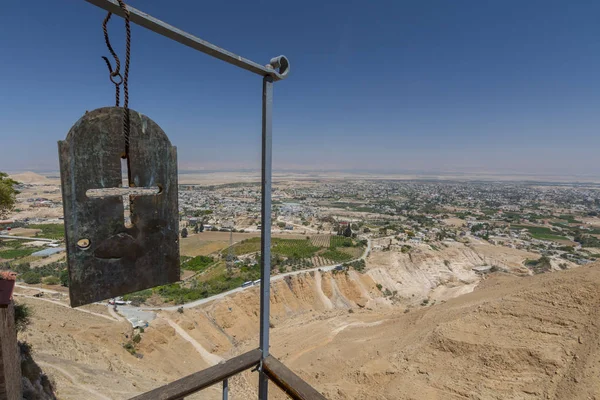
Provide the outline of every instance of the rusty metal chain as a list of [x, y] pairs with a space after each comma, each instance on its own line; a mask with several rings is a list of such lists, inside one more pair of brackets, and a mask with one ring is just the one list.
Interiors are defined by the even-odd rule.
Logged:
[[131, 38], [130, 19], [130, 14], [123, 0], [117, 0], [125, 16], [126, 40], [126, 56], [123, 76], [120, 72], [120, 61], [110, 42], [108, 34], [107, 25], [113, 13], [108, 13], [103, 22], [103, 29], [105, 41], [108, 49], [115, 60], [116, 67], [113, 71], [112, 65], [106, 56], [102, 56], [109, 70], [111, 82], [115, 85], [115, 91], [116, 107], [120, 107], [120, 85], [123, 84], [124, 99], [123, 110], [123, 132], [125, 140], [125, 153], [127, 157], [129, 153], [130, 125], [129, 100], [128, 82], [130, 61]]

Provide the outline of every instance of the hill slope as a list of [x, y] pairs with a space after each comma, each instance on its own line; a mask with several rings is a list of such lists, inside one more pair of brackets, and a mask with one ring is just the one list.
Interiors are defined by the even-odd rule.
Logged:
[[505, 275], [496, 275], [486, 280], [473, 292], [438, 305], [403, 314], [395, 310], [380, 314], [378, 318], [372, 313], [360, 312], [327, 320], [328, 329], [324, 329], [319, 321], [289, 327], [278, 331], [273, 342], [273, 352], [331, 399], [588, 399], [600, 397], [600, 264], [572, 270], [522, 278]]

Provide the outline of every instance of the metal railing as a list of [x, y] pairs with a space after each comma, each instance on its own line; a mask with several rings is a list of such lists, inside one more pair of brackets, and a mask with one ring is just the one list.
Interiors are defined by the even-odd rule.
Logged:
[[219, 383], [223, 382], [223, 400], [228, 399], [228, 378], [249, 369], [262, 367], [262, 373], [286, 393], [291, 398], [295, 400], [325, 400], [325, 397], [313, 388], [271, 355], [263, 359], [261, 349], [256, 349], [209, 368], [187, 376], [178, 380], [135, 397], [129, 400], [180, 400], [187, 396]]
[[[227, 400], [229, 389], [228, 378], [251, 368], [256, 368], [259, 373], [258, 396], [260, 400], [268, 400], [268, 385], [269, 379], [278, 386], [290, 397], [297, 400], [325, 400], [323, 396], [280, 362], [269, 354], [270, 274], [271, 216], [272, 143], [273, 83], [286, 78], [290, 69], [289, 60], [284, 56], [274, 57], [264, 66], [239, 56], [183, 31], [134, 8], [127, 6], [130, 21], [134, 23], [189, 47], [259, 75], [263, 77], [262, 94], [262, 159], [261, 190], [262, 194], [261, 207], [261, 249], [260, 330], [259, 348], [233, 358], [225, 362], [195, 373], [135, 397], [130, 400], [180, 400], [189, 395], [221, 382], [223, 386], [223, 399]], [[86, 0], [87, 2], [121, 17], [125, 17], [123, 11], [116, 0]]]

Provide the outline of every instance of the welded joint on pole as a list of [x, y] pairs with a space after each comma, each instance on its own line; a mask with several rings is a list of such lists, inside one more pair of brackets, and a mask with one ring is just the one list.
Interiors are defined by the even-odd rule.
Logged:
[[263, 358], [261, 358], [259, 362], [251, 371], [252, 372], [257, 372], [257, 371], [261, 373], [263, 372]]

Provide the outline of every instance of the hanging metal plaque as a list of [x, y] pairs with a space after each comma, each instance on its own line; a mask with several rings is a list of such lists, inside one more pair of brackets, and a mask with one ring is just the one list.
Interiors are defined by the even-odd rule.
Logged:
[[130, 130], [129, 145], [126, 153], [123, 129], [123, 109], [119, 107], [105, 107], [86, 113], [70, 130], [65, 141], [59, 141], [59, 153], [69, 276], [70, 306], [78, 306], [177, 281], [180, 279], [178, 226], [177, 163], [176, 149], [161, 128], [145, 115], [130, 110]]

